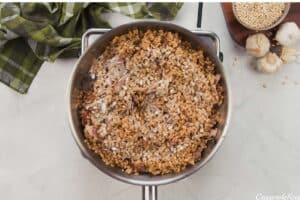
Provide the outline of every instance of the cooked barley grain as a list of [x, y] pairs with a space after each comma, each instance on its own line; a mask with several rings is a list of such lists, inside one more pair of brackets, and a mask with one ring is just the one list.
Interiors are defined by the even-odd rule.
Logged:
[[214, 63], [206, 56], [202, 50], [194, 50], [188, 42], [182, 40], [178, 34], [160, 30], [149, 30], [145, 32], [138, 30], [133, 30], [128, 33], [114, 38], [100, 57], [95, 60], [90, 70], [90, 74], [96, 78], [91, 90], [84, 93], [80, 112], [87, 146], [100, 156], [107, 165], [121, 167], [126, 173], [133, 174], [144, 172], [156, 175], [179, 172], [189, 165], [193, 165], [201, 158], [201, 154], [206, 147], [209, 141], [214, 142], [219, 131], [215, 128], [219, 119], [217, 109], [223, 102], [223, 89], [219, 81], [221, 76], [216, 74]]

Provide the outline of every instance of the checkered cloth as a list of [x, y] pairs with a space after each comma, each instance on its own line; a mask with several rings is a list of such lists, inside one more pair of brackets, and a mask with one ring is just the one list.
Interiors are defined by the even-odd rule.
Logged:
[[176, 15], [178, 11], [181, 7], [183, 3], [0, 3], [0, 81], [12, 88], [21, 93], [26, 93], [43, 62], [48, 61], [53, 62], [59, 57], [77, 57], [79, 52], [82, 34], [88, 29], [94, 27], [110, 27], [109, 23], [103, 20], [101, 15], [106, 12], [118, 12], [134, 18], [154, 18], [160, 20], [172, 20]]

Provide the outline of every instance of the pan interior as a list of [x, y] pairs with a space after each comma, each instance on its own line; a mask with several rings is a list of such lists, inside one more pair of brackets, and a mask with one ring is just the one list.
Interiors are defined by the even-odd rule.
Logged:
[[[112, 177], [125, 182], [138, 185], [158, 185], [165, 184], [179, 180], [186, 177], [200, 169], [213, 155], [217, 150], [225, 136], [229, 117], [229, 100], [228, 102], [229, 92], [228, 87], [222, 65], [216, 55], [214, 50], [208, 46], [208, 42], [204, 38], [200, 38], [191, 32], [183, 28], [170, 23], [154, 22], [139, 22], [137, 23], [126, 24], [113, 29], [95, 41], [79, 59], [71, 76], [71, 79], [69, 83], [68, 97], [69, 105], [69, 120], [73, 136], [83, 155], [85, 157], [95, 165], [98, 169]], [[113, 37], [123, 34], [135, 28], [143, 30], [150, 29], [161, 29], [179, 33], [182, 38], [190, 42], [195, 49], [202, 49], [209, 58], [215, 63], [217, 72], [221, 74], [221, 83], [225, 87], [224, 102], [219, 111], [222, 117], [222, 121], [218, 126], [220, 134], [215, 144], [210, 144], [203, 154], [203, 158], [193, 166], [190, 166], [180, 173], [156, 176], [147, 174], [135, 175], [128, 175], [120, 169], [106, 166], [99, 156], [89, 150], [84, 142], [84, 138], [80, 119], [78, 113], [78, 104], [80, 103], [79, 94], [81, 90], [87, 87], [89, 82], [87, 76], [90, 67], [94, 58], [97, 58], [104, 50], [106, 46]]]

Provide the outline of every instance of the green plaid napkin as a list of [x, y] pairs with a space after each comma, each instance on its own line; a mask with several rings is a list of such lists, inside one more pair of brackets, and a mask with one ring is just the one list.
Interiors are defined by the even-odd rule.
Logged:
[[21, 93], [26, 93], [31, 83], [43, 62], [48, 61], [53, 62], [59, 57], [74, 57], [78, 56], [82, 34], [88, 29], [94, 27], [110, 27], [109, 23], [103, 20], [101, 15], [106, 12], [118, 12], [134, 18], [154, 18], [160, 20], [172, 20], [176, 15], [178, 11], [181, 7], [183, 3], [0, 3], [0, 81], [12, 88]]

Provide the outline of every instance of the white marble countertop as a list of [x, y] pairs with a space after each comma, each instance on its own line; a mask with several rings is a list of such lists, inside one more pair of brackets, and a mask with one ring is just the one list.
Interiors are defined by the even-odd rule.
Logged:
[[[300, 195], [300, 116], [300, 66], [296, 64], [286, 65], [280, 72], [273, 75], [265, 75], [255, 72], [250, 66], [250, 60], [241, 49], [234, 45], [226, 28], [219, 3], [206, 3], [204, 7], [203, 28], [216, 32], [221, 40], [221, 48], [224, 53], [224, 66], [230, 80], [232, 92], [233, 106], [232, 120], [225, 141], [216, 155], [208, 164], [197, 173], [182, 181], [164, 186], [159, 187], [159, 199], [172, 200], [192, 199], [225, 200], [239, 199], [250, 200], [255, 199], [257, 194], [270, 195], [279, 195], [285, 193]], [[82, 157], [70, 134], [66, 112], [66, 88], [69, 76], [76, 59], [68, 59], [44, 64], [33, 83], [28, 94], [20, 95], [0, 83], [0, 199], [15, 200], [25, 199], [36, 200], [65, 200], [69, 199], [78, 200], [87, 199], [91, 200], [108, 199], [113, 200], [140, 199], [141, 191], [139, 187], [126, 184], [112, 179], [99, 171]], [[197, 3], [186, 3], [174, 22], [190, 29], [196, 29]], [[115, 14], [106, 16], [114, 26], [130, 21], [129, 18]]]

